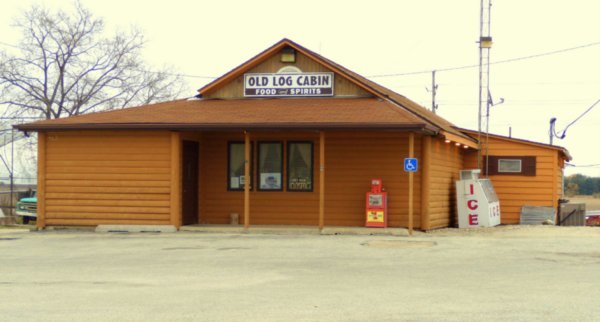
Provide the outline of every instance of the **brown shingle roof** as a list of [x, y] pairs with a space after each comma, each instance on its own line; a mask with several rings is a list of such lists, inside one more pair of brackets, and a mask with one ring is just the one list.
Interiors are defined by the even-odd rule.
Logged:
[[[567, 149], [561, 146], [547, 144], [539, 142], [522, 139], [511, 137], [504, 136], [496, 134], [488, 133], [490, 134], [482, 133], [482, 136], [488, 135], [490, 137], [502, 140], [510, 141], [510, 142], [523, 144], [535, 146], [554, 150], [558, 150], [562, 155], [564, 159], [568, 161], [572, 160], [572, 157]], [[478, 131], [461, 128], [456, 129], [460, 131], [469, 135], [476, 136], [478, 135]]]
[[112, 111], [94, 113], [66, 118], [47, 120], [16, 126], [21, 130], [87, 129], [100, 128], [123, 129], [139, 128], [184, 129], [227, 129], [286, 128], [312, 129], [351, 128], [427, 129], [435, 131], [435, 129], [410, 113], [397, 108], [387, 101], [374, 98], [351, 99], [319, 98], [307, 98], [303, 99], [263, 99], [241, 100], [180, 100]]

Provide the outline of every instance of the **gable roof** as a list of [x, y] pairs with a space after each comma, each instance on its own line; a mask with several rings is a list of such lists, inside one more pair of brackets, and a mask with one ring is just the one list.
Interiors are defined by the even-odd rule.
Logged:
[[[565, 160], [569, 161], [572, 160], [572, 157], [567, 149], [563, 147], [554, 145], [546, 144], [538, 142], [527, 140], [510, 137], [500, 135], [491, 133], [487, 134], [482, 133], [482, 135], [487, 135], [492, 138], [507, 141], [514, 143], [521, 144], [554, 150], [556, 150], [560, 152]], [[474, 136], [478, 135], [478, 131], [461, 128], [456, 129], [466, 134]]]
[[227, 84], [231, 81], [263, 62], [284, 48], [288, 46], [296, 50], [311, 59], [344, 77], [356, 85], [379, 98], [388, 100], [394, 104], [408, 111], [420, 119], [437, 127], [442, 130], [442, 135], [448, 133], [455, 137], [457, 136], [466, 141], [473, 142], [472, 138], [455, 129], [455, 126], [450, 122], [413, 101], [350, 70], [288, 39], [284, 38], [272, 46], [243, 63], [212, 82], [199, 89], [200, 95], [205, 95]]

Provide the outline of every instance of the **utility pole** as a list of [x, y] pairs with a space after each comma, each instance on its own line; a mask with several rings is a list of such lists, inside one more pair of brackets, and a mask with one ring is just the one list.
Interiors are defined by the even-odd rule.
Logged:
[[549, 144], [552, 145], [553, 145], [553, 141], [555, 130], [555, 126], [556, 118], [554, 117], [550, 119], [549, 136]]
[[10, 175], [10, 213], [12, 217], [14, 217], [16, 212], [16, 211], [13, 199], [14, 197], [14, 142], [15, 138], [14, 133], [14, 128], [11, 127], [11, 154]]
[[436, 94], [438, 86], [436, 83], [435, 78], [436, 72], [434, 69], [432, 72], [432, 112], [435, 113], [438, 108], [438, 106], [436, 103]]
[[[481, 157], [482, 139], [482, 129], [486, 128], [486, 138], [488, 130], [490, 101], [489, 96], [489, 65], [490, 49], [492, 45], [492, 39], [490, 31], [491, 23], [491, 0], [481, 0], [480, 16], [479, 63], [479, 93], [478, 116], [478, 139], [479, 143], [478, 156], [478, 168], [481, 169], [482, 155]], [[485, 120], [485, 127], [483, 123]], [[488, 142], [486, 141], [486, 148]]]

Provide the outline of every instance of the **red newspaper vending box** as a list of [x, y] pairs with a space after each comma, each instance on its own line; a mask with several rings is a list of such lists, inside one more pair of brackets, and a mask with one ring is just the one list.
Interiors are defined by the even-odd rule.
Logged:
[[388, 219], [387, 218], [387, 193], [382, 191], [382, 179], [371, 179], [371, 191], [366, 193], [366, 227], [373, 227], [386, 228]]

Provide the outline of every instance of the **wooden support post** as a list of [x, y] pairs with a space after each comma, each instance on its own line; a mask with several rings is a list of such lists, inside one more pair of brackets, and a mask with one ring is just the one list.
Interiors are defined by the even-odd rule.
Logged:
[[430, 175], [431, 153], [431, 136], [425, 135], [422, 138], [421, 173], [421, 229], [426, 231], [430, 229], [431, 226], [429, 210], [430, 190], [431, 177]]
[[325, 133], [322, 131], [320, 131], [319, 147], [320, 147], [319, 153], [320, 157], [319, 166], [319, 228], [321, 231], [324, 227], [324, 220], [325, 186]]
[[250, 136], [249, 132], [245, 131], [244, 133], [245, 137], [244, 154], [244, 176], [245, 180], [244, 187], [244, 229], [247, 230], [250, 224], [250, 186], [251, 182], [250, 173], [251, 151]]
[[46, 226], [45, 217], [45, 197], [46, 163], [46, 133], [39, 131], [38, 134], [38, 164], [37, 187], [37, 214], [36, 225], [38, 229], [42, 229]]
[[181, 206], [181, 140], [179, 132], [171, 132], [171, 169], [170, 178], [171, 182], [170, 205], [170, 221], [172, 225], [179, 229], [182, 223]]
[[[408, 223], [409, 235], [413, 235], [413, 189], [414, 191], [413, 182], [413, 172], [409, 172], [409, 185], [408, 208]], [[409, 135], [409, 158], [414, 158], [414, 133], [410, 132]]]

